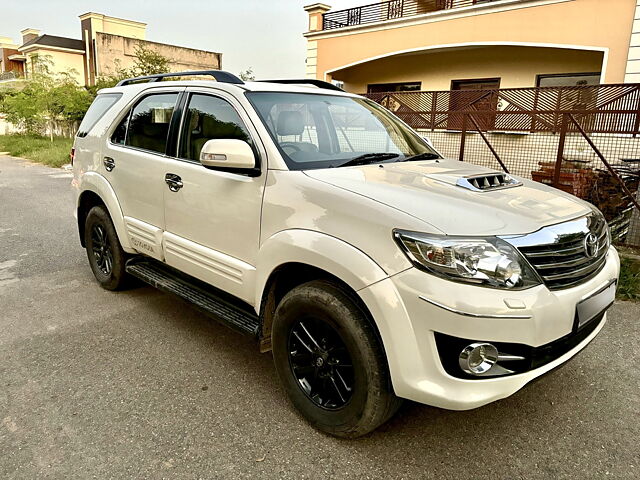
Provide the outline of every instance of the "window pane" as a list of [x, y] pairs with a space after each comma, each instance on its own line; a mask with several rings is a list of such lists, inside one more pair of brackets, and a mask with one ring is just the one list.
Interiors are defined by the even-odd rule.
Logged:
[[600, 84], [600, 73], [594, 74], [578, 74], [556, 75], [548, 75], [550, 76], [540, 75], [538, 78], [538, 87], [560, 87], [569, 86], [592, 85], [596, 85]]
[[114, 131], [111, 138], [112, 143], [120, 145], [124, 145], [125, 141], [126, 131], [129, 117], [130, 110], [121, 121]]
[[209, 139], [238, 139], [252, 144], [247, 128], [232, 105], [221, 98], [207, 95], [193, 94], [190, 100], [181, 137], [179, 157], [199, 161], [202, 148]]
[[147, 96], [134, 107], [129, 124], [126, 145], [160, 153], [165, 153], [170, 120], [173, 112], [178, 93], [171, 93], [169, 94], [158, 94]]
[[277, 144], [289, 168], [294, 170], [335, 167], [340, 166], [351, 159], [373, 153], [386, 153], [395, 154], [399, 158], [406, 158], [422, 153], [434, 153], [429, 146], [412, 131], [406, 127], [381, 106], [365, 99], [330, 95], [263, 92], [250, 92], [246, 94], [255, 107], [274, 140]]
[[112, 94], [100, 94], [96, 97], [87, 111], [79, 127], [77, 136], [82, 137], [86, 136], [91, 129], [98, 121], [117, 101], [123, 94], [118, 93], [114, 93]]
[[380, 93], [384, 92], [405, 91], [417, 91], [421, 90], [421, 82], [409, 82], [407, 83], [397, 83], [375, 84], [369, 84], [367, 87], [367, 93]]

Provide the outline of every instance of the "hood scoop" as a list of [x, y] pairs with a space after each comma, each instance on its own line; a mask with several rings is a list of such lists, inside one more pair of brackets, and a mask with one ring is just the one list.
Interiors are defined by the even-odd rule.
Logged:
[[522, 185], [522, 183], [505, 173], [496, 172], [486, 174], [467, 176], [457, 179], [456, 184], [458, 186], [472, 191], [479, 192], [491, 191], [496, 190], [515, 187]]

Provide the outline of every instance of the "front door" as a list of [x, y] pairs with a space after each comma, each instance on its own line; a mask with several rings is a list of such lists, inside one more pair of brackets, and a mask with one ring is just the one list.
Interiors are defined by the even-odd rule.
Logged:
[[142, 96], [120, 121], [112, 133], [103, 153], [102, 163], [103, 175], [108, 179], [117, 195], [124, 216], [125, 226], [131, 245], [139, 252], [161, 260], [163, 259], [162, 241], [162, 232], [164, 228], [164, 210], [163, 199], [165, 183], [164, 176], [166, 169], [166, 152], [170, 120], [178, 97], [178, 92], [167, 90], [158, 91], [154, 89], [154, 93]]
[[164, 211], [165, 219], [164, 250], [167, 263], [250, 303], [254, 302], [255, 265], [259, 244], [262, 195], [266, 177], [266, 165], [262, 164], [261, 176], [251, 177], [241, 173], [208, 169], [199, 162], [201, 148], [210, 139], [239, 139], [250, 143], [258, 159], [261, 148], [255, 141], [258, 137], [242, 107], [231, 97], [222, 92], [216, 95], [191, 90], [188, 95], [179, 137], [177, 155], [166, 168], [167, 184], [164, 190]]

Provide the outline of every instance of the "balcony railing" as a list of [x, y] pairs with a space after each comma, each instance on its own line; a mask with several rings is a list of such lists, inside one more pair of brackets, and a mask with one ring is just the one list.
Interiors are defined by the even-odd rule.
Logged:
[[499, 0], [392, 0], [323, 14], [323, 30], [340, 28], [419, 15], [438, 11], [455, 9], [493, 2]]

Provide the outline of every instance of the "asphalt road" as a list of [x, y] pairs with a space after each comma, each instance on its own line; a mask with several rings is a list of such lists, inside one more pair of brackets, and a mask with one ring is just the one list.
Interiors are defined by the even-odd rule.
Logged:
[[507, 399], [473, 411], [450, 412], [408, 402], [394, 419], [369, 436], [355, 441], [338, 440], [314, 431], [292, 410], [277, 383], [270, 354], [261, 354], [250, 339], [230, 331], [171, 296], [145, 287], [121, 293], [104, 292], [94, 281], [74, 226], [68, 173], [0, 156], [0, 478], [226, 478], [474, 478], [508, 479], [636, 478], [640, 477], [640, 407], [639, 304], [619, 303], [612, 308], [607, 326], [590, 347], [568, 364]]

